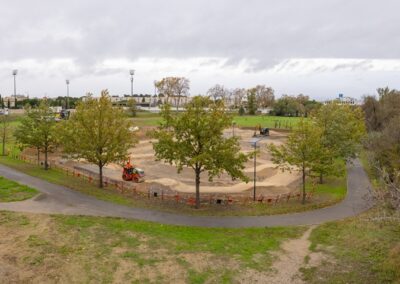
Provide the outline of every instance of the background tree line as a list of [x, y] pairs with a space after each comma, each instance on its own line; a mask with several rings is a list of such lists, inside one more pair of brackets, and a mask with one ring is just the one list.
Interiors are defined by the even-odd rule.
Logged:
[[398, 209], [400, 209], [400, 91], [386, 87], [377, 89], [378, 96], [368, 96], [364, 97], [363, 109], [365, 114], [365, 118], [368, 134], [367, 140], [365, 138], [364, 145], [368, 154], [369, 162], [372, 166], [373, 173], [383, 181], [388, 191], [388, 196], [391, 204]]

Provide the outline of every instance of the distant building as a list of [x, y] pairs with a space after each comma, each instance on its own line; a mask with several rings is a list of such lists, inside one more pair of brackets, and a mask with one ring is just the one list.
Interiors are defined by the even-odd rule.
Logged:
[[337, 96], [339, 97], [332, 100], [328, 100], [324, 101], [324, 104], [334, 103], [333, 102], [345, 105], [361, 105], [361, 101], [357, 99], [350, 97], [346, 97], [342, 94], [340, 94]]
[[[10, 95], [12, 96], [4, 97], [3, 99], [5, 107], [15, 108], [15, 97], [14, 95]], [[17, 102], [20, 102], [24, 100], [29, 99], [29, 96], [17, 94], [16, 96]]]

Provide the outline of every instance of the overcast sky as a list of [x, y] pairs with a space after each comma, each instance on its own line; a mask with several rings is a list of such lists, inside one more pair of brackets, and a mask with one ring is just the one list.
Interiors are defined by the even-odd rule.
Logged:
[[277, 95], [303, 93], [317, 99], [333, 98], [339, 93], [354, 97], [375, 93], [376, 87], [400, 88], [400, 1], [396, 0], [335, 0], [238, 1], [228, 0], [191, 1], [187, 0], [129, 1], [72, 0], [66, 1], [42, 0], [0, 0], [0, 94], [7, 96], [13, 93], [12, 69], [18, 69], [17, 82], [17, 93], [28, 94], [32, 97], [66, 95], [65, 79], [70, 79], [70, 94], [78, 97], [88, 92], [98, 93], [102, 89], [108, 88], [112, 94], [130, 93], [129, 69], [135, 69], [134, 93], [154, 93], [153, 81], [168, 76], [184, 76], [191, 80], [191, 95], [207, 92], [208, 88], [217, 83], [229, 88], [243, 87], [247, 88], [259, 84], [265, 84], [274, 88]]

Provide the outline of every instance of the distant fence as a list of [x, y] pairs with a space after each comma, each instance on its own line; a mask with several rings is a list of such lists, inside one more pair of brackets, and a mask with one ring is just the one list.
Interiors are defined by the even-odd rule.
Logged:
[[[144, 185], [144, 190], [138, 192], [136, 183], [119, 180], [103, 176], [103, 184], [106, 189], [111, 189], [124, 195], [145, 199], [180, 204], [185, 204], [191, 206], [195, 206], [195, 193], [185, 193], [174, 191], [163, 185], [154, 183]], [[215, 204], [226, 205], [237, 204], [241, 205], [256, 204], [276, 205], [282, 203], [286, 203], [293, 199], [300, 200], [302, 195], [299, 193], [289, 193], [274, 195], [267, 195], [259, 194], [254, 202], [252, 195], [246, 194], [235, 194], [209, 193], [201, 194], [199, 202], [203, 205], [210, 205]], [[49, 165], [54, 168], [64, 171], [68, 175], [83, 179], [90, 183], [99, 183], [99, 175], [81, 167], [76, 167], [72, 168], [50, 159]], [[37, 159], [30, 156], [21, 154], [18, 158], [28, 163], [37, 164]], [[314, 185], [312, 190], [305, 195], [307, 200], [312, 198], [315, 191]]]

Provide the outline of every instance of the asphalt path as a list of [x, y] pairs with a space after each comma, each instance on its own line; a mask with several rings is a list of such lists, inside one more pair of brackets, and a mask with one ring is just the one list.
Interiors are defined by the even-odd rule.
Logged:
[[110, 217], [116, 217], [148, 221], [166, 224], [188, 226], [236, 228], [303, 225], [313, 225], [357, 215], [373, 206], [371, 195], [372, 186], [359, 160], [357, 159], [348, 165], [347, 195], [343, 201], [335, 205], [328, 207], [305, 212], [279, 215], [259, 216], [232, 216], [228, 217], [183, 215], [152, 210], [125, 206], [99, 200], [94, 197], [78, 192], [63, 186], [57, 185], [23, 173], [0, 164], [0, 176], [37, 189], [41, 193], [34, 198], [24, 201], [16, 202], [0, 203], [0, 210], [37, 213], [54, 214], [79, 215]]

